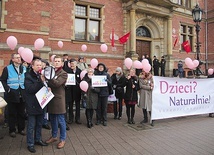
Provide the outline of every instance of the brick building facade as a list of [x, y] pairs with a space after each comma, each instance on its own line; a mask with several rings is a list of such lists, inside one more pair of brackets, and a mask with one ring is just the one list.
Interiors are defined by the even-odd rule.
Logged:
[[[167, 61], [166, 72], [168, 76], [172, 76], [172, 70], [177, 67], [177, 62], [188, 57], [196, 60], [195, 44], [196, 40], [195, 25], [192, 18], [192, 10], [196, 4], [196, 0], [170, 0], [166, 1], [158, 0], [110, 0], [106, 1], [100, 0], [64, 0], [60, 1], [54, 0], [0, 0], [1, 4], [0, 46], [0, 73], [5, 66], [9, 63], [11, 53], [16, 52], [19, 47], [27, 47], [31, 49], [35, 55], [38, 55], [48, 60], [52, 54], [57, 54], [61, 55], [68, 54], [70, 58], [77, 58], [84, 55], [88, 64], [92, 58], [97, 58], [99, 62], [105, 63], [109, 69], [111, 74], [118, 65], [124, 68], [123, 61], [125, 57], [130, 57], [134, 60], [138, 59], [144, 54], [149, 54], [152, 58], [155, 54], [159, 59], [163, 54]], [[213, 67], [214, 47], [212, 41], [214, 28], [213, 24], [214, 12], [214, 4], [213, 0], [198, 0], [200, 8], [206, 11], [207, 16], [203, 15], [203, 19], [201, 23], [200, 40], [201, 44], [200, 51], [200, 60], [205, 64], [201, 68], [204, 73], [206, 69]], [[15, 36], [19, 42], [15, 50], [11, 51], [7, 45], [6, 42], [8, 36]], [[190, 37], [192, 41], [191, 43], [192, 51], [188, 54], [181, 48], [181, 43]], [[45, 46], [37, 52], [34, 47], [34, 41], [38, 38], [42, 38], [45, 42]], [[127, 33], [131, 32], [129, 40], [124, 44], [119, 43], [118, 38]], [[112, 29], [114, 29], [115, 37], [115, 48], [111, 48], [111, 37]], [[100, 46], [103, 42], [109, 47], [106, 53], [101, 52]], [[80, 47], [85, 43], [87, 46], [87, 51], [83, 52]], [[61, 40], [65, 44], [60, 49], [57, 44]], [[174, 46], [176, 36], [178, 40], [177, 44]]]

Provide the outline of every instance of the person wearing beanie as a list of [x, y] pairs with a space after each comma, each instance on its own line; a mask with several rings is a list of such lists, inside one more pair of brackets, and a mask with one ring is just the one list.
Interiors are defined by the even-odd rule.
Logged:
[[107, 107], [108, 97], [111, 93], [110, 94], [110, 89], [113, 89], [111, 88], [112, 86], [111, 78], [110, 76], [107, 72], [107, 70], [105, 64], [101, 63], [99, 63], [95, 72], [93, 73], [97, 76], [106, 76], [107, 86], [103, 87], [100, 87], [100, 91], [98, 95], [98, 102], [96, 114], [97, 120], [96, 125], [99, 125], [101, 122], [102, 120], [103, 126], [107, 126]]
[[[121, 67], [117, 67], [114, 74], [113, 73], [111, 77], [113, 89], [115, 90], [115, 96], [117, 99], [118, 100], [114, 102], [114, 119], [118, 119], [120, 120], [122, 116], [122, 103], [124, 95], [124, 88], [126, 84], [126, 77], [124, 75]], [[119, 112], [117, 108], [119, 104]]]
[[80, 70], [84, 70], [89, 68], [88, 67], [87, 63], [84, 62], [84, 57], [80, 56], [78, 59], [78, 63], [77, 66]]

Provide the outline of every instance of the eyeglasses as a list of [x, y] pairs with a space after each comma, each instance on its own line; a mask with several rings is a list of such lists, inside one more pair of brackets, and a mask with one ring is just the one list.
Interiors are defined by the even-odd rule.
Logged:
[[21, 57], [14, 57], [14, 59], [21, 59]]

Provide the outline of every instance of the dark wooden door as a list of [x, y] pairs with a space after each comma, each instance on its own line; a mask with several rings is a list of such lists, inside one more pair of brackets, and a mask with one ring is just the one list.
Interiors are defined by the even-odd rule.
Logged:
[[150, 41], [136, 40], [136, 52], [139, 56], [139, 60], [141, 60], [142, 56], [143, 55], [144, 55], [148, 54], [150, 57], [151, 47], [151, 42]]

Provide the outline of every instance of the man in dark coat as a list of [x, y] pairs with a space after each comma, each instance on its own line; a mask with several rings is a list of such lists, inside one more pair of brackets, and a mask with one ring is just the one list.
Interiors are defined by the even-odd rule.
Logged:
[[165, 77], [165, 71], [166, 61], [163, 55], [161, 58], [160, 66], [161, 68], [161, 76]]
[[27, 140], [28, 150], [33, 153], [37, 152], [36, 151], [34, 147], [34, 143], [38, 145], [45, 146], [47, 146], [47, 144], [42, 141], [42, 135], [41, 137], [42, 130], [43, 114], [44, 112], [39, 103], [35, 95], [44, 85], [44, 83], [43, 83], [45, 80], [44, 76], [39, 73], [39, 72], [42, 68], [42, 64], [41, 60], [37, 59], [32, 61], [32, 69], [28, 72], [26, 72], [25, 81], [24, 83], [26, 92], [26, 98], [25, 96], [26, 102], [26, 110], [28, 115], [27, 134]]
[[99, 63], [97, 67], [97, 69], [94, 74], [97, 76], [106, 76], [107, 86], [104, 87], [100, 87], [100, 91], [98, 95], [98, 102], [96, 116], [97, 116], [97, 120], [96, 125], [99, 125], [103, 120], [103, 126], [107, 126], [107, 105], [109, 93], [109, 88], [113, 86], [110, 85], [112, 85], [111, 78], [109, 74], [107, 73], [107, 69], [105, 65], [103, 63]]
[[16, 126], [17, 124], [18, 131], [21, 135], [25, 135], [24, 131], [25, 125], [25, 101], [24, 96], [25, 98], [25, 92], [24, 81], [25, 77], [26, 67], [22, 65], [22, 63], [21, 58], [19, 54], [12, 54], [11, 58], [12, 62], [12, 63], [4, 68], [1, 77], [2, 83], [4, 87], [5, 91], [5, 99], [8, 104], [8, 117], [9, 129], [9, 133], [11, 137], [16, 137]]
[[65, 91], [66, 89], [66, 101], [68, 112], [69, 118], [68, 123], [70, 124], [72, 123], [74, 118], [73, 109], [74, 101], [75, 103], [76, 108], [75, 115], [75, 121], [77, 124], [81, 124], [80, 119], [80, 106], [81, 94], [81, 90], [79, 85], [81, 81], [81, 79], [80, 75], [81, 71], [77, 66], [77, 61], [75, 59], [71, 59], [70, 62], [70, 67], [65, 70], [68, 74], [75, 74], [75, 79], [76, 83], [77, 84], [73, 85], [66, 86]]
[[160, 65], [159, 60], [155, 57], [157, 56], [154, 56], [153, 63], [154, 74], [155, 76], [159, 76], [159, 69]]

